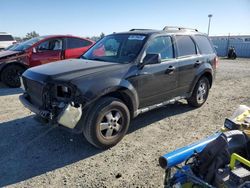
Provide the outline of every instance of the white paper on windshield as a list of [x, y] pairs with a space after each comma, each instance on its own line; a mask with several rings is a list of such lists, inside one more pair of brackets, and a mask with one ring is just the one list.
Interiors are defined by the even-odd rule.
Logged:
[[141, 35], [130, 35], [128, 38], [128, 40], [144, 40], [145, 36]]

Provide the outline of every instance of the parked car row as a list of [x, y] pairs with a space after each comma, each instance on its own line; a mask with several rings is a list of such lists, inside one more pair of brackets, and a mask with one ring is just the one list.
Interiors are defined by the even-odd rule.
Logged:
[[2, 82], [11, 87], [20, 87], [20, 81], [19, 77], [28, 68], [60, 60], [72, 58], [78, 58], [94, 44], [94, 42], [88, 39], [73, 36], [65, 35], [49, 35], [47, 36], [42, 36], [33, 38], [22, 43], [10, 46], [9, 48], [3, 51], [0, 51], [0, 78]]
[[0, 32], [0, 51], [6, 48], [15, 44], [16, 42], [16, 41], [13, 37], [13, 36], [5, 32]]
[[[84, 39], [66, 36], [40, 37], [32, 39], [7, 51], [8, 62], [12, 62], [11, 58], [22, 62], [10, 65], [14, 66], [21, 65], [34, 66], [61, 59], [73, 58], [81, 56], [77, 59], [69, 59], [31, 68], [25, 71], [22, 76], [22, 81], [24, 89], [24, 94], [20, 96], [20, 101], [29, 109], [36, 114], [38, 118], [50, 124], [62, 126], [73, 132], [83, 134], [90, 143], [99, 148], [108, 148], [113, 146], [121, 140], [128, 130], [131, 119], [143, 113], [181, 99], [186, 99], [190, 105], [197, 107], [202, 106], [206, 100], [213, 82], [218, 61], [215, 51], [207, 35], [201, 33], [196, 30], [181, 28], [166, 27], [162, 30], [155, 30], [133, 29], [127, 32], [113, 34], [106, 36], [93, 45], [93, 41], [77, 42]], [[18, 86], [20, 82], [8, 82], [7, 78], [12, 74], [5, 73], [2, 79], [12, 86]], [[80, 56], [89, 47], [91, 48]]]

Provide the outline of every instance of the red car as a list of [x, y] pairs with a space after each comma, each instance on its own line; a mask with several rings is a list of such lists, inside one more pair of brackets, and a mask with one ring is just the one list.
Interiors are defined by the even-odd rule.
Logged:
[[53, 35], [48, 36], [44, 36], [36, 37], [26, 41], [7, 49], [7, 50], [0, 51], [0, 78], [2, 82], [11, 87], [20, 87], [20, 81], [19, 77], [23, 71], [30, 67], [40, 65], [59, 60], [73, 58], [78, 58], [90, 48], [94, 43], [94, 42], [88, 39], [81, 38], [73, 36], [65, 35]]

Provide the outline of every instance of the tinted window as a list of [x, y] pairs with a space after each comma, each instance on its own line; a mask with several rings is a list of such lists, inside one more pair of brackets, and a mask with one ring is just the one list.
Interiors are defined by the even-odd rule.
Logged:
[[0, 41], [13, 41], [14, 40], [12, 36], [10, 35], [0, 35]]
[[58, 50], [62, 50], [62, 40], [60, 39], [51, 39], [53, 40], [48, 40], [44, 42], [41, 43], [37, 48], [38, 51], [43, 51], [54, 50], [52, 51]]
[[68, 49], [79, 48], [85, 47], [91, 45], [92, 43], [86, 40], [81, 39], [77, 38], [68, 38], [67, 41], [67, 47]]
[[188, 36], [176, 36], [176, 41], [178, 52], [178, 56], [185, 56], [192, 55], [196, 54], [196, 50], [195, 45], [192, 39]]
[[146, 50], [146, 53], [152, 54], [150, 53], [157, 54], [159, 53], [161, 56], [162, 61], [166, 60], [167, 59], [173, 58], [173, 47], [171, 38], [167, 36], [160, 36], [162, 37], [157, 37], [152, 40]]
[[203, 36], [194, 36], [194, 38], [198, 46], [199, 50], [201, 54], [210, 54], [214, 53], [213, 48], [212, 48], [210, 43], [207, 37]]

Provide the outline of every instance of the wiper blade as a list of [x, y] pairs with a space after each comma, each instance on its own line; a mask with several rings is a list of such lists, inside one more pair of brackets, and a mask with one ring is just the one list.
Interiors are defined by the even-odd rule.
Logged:
[[84, 56], [80, 56], [81, 59], [88, 59]]
[[102, 61], [106, 61], [105, 60], [98, 58], [92, 58], [88, 60]]
[[79, 57], [82, 59], [90, 60], [101, 61], [105, 61], [105, 60], [98, 58], [88, 58], [84, 56]]

